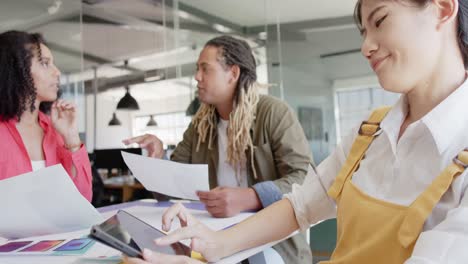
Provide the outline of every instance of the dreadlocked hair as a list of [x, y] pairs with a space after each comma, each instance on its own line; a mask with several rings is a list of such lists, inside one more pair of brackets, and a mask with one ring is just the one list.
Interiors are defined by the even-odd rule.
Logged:
[[[247, 42], [230, 36], [221, 36], [211, 40], [206, 43], [205, 47], [209, 46], [218, 48], [218, 61], [226, 68], [236, 65], [240, 68], [240, 73], [236, 88], [234, 93], [233, 110], [230, 114], [227, 131], [228, 146], [227, 151], [227, 161], [232, 167], [236, 169], [236, 176], [240, 177], [238, 172], [240, 167], [246, 160], [246, 150], [250, 148], [250, 155], [255, 180], [257, 177], [253, 164], [254, 147], [250, 133], [250, 129], [255, 118], [256, 108], [259, 98], [259, 90], [260, 84], [256, 82], [257, 77], [256, 72], [256, 63], [250, 47]], [[212, 143], [218, 120], [218, 116], [214, 106], [203, 103], [193, 119], [193, 124], [199, 135], [196, 151], [198, 151], [201, 143], [206, 142], [208, 136], [208, 148], [211, 149]]]
[[[36, 90], [31, 72], [32, 59], [36, 56], [41, 59], [41, 44], [46, 44], [41, 34], [37, 33], [30, 33], [19, 31], [8, 31], [0, 34], [0, 70], [0, 121], [6, 121], [15, 118], [19, 121], [21, 116], [25, 111], [35, 111], [34, 103], [36, 99]], [[42, 102], [39, 107], [40, 111], [47, 113], [49, 112], [52, 104], [51, 102]]]

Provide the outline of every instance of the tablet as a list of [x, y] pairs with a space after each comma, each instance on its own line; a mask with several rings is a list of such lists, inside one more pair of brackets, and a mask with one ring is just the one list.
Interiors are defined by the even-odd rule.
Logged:
[[104, 222], [91, 228], [90, 237], [91, 238], [118, 250], [131, 257], [142, 258], [142, 250], [145, 248], [158, 252], [166, 254], [191, 256], [191, 249], [187, 246], [179, 242], [166, 246], [157, 246], [154, 242], [155, 239], [165, 236], [165, 234], [157, 229], [146, 223], [134, 216], [120, 209], [117, 214], [108, 219]]

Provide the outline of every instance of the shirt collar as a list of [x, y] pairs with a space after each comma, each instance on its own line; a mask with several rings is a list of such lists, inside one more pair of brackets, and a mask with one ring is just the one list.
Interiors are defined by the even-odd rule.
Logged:
[[397, 102], [388, 113], [384, 119], [381, 123], [380, 126], [383, 131], [388, 136], [393, 152], [396, 153], [396, 144], [397, 144], [401, 126], [404, 121], [406, 116], [407, 116], [408, 110], [407, 98], [403, 94]]
[[[468, 121], [467, 105], [468, 99], [468, 79], [463, 84], [422, 118], [420, 120], [427, 128], [436, 144], [439, 153], [444, 152], [449, 146], [453, 139], [463, 131], [467, 129]], [[396, 146], [401, 126], [408, 112], [408, 104], [406, 96], [404, 94], [392, 108], [381, 123], [381, 128], [388, 136], [394, 153], [396, 153]]]
[[40, 126], [44, 129], [48, 128], [51, 122], [50, 119], [50, 117], [41, 111], [39, 111], [38, 117], [39, 115], [39, 120]]
[[426, 125], [436, 142], [440, 154], [445, 151], [452, 141], [461, 133], [466, 130], [468, 123], [468, 114], [467, 110], [468, 94], [468, 80], [465, 80], [463, 84], [445, 99], [431, 111], [422, 118], [422, 122]]

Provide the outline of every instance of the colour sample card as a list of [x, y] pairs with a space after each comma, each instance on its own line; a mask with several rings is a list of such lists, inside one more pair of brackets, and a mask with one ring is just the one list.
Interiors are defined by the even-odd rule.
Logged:
[[6, 244], [0, 246], [0, 253], [2, 253], [11, 252], [21, 248], [31, 243], [33, 241], [19, 241], [15, 242], [10, 242]]
[[48, 250], [58, 245], [64, 241], [66, 240], [48, 240], [46, 241], [41, 241], [29, 247], [20, 250], [20, 252], [43, 252]]
[[55, 251], [73, 251], [80, 250], [86, 247], [92, 240], [88, 238], [82, 238], [78, 239], [74, 239], [68, 242], [54, 250]]

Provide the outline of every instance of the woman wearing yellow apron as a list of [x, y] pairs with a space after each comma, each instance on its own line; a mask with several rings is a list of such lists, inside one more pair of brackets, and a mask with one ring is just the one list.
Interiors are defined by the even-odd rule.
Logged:
[[[359, 0], [356, 9], [356, 18], [363, 37], [362, 52], [377, 75], [381, 86], [388, 91], [402, 93], [401, 99], [393, 107], [376, 109], [349, 137], [345, 138], [332, 154], [315, 169], [311, 168], [302, 186], [296, 186], [285, 198], [228, 230], [213, 232], [194, 218], [179, 204], [169, 209], [163, 217], [164, 229], [168, 231], [174, 218], [181, 219], [185, 227], [174, 231], [171, 235], [155, 242], [163, 245], [191, 237], [193, 250], [199, 252], [210, 262], [243, 250], [283, 238], [299, 229], [304, 230], [321, 221], [336, 217], [338, 225], [337, 245], [330, 260], [323, 263], [403, 263], [407, 264], [468, 263], [468, 198], [467, 191], [468, 141], [468, 83], [465, 70], [468, 59], [468, 0]], [[164, 256], [146, 251], [144, 258], [152, 263], [160, 263]], [[196, 260], [172, 257], [168, 263], [200, 263]], [[142, 260], [126, 259], [130, 262], [142, 264]]]

